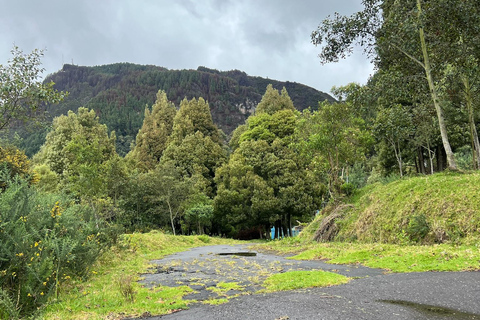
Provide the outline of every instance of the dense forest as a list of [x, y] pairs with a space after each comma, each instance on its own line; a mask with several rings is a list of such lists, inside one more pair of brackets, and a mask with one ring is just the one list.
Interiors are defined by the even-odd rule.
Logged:
[[175, 234], [208, 234], [246, 239], [267, 237], [271, 227], [275, 225], [276, 237], [289, 236], [294, 224], [311, 221], [316, 211], [331, 203], [340, 203], [357, 189], [370, 184], [443, 171], [478, 170], [480, 166], [479, 116], [480, 7], [476, 2], [448, 0], [434, 1], [363, 1], [365, 9], [351, 16], [326, 18], [312, 34], [312, 42], [321, 46], [320, 58], [323, 63], [336, 61], [348, 55], [357, 39], [375, 63], [377, 70], [365, 85], [352, 84], [332, 89], [337, 100], [308, 87], [249, 76], [239, 71], [222, 72], [201, 67], [197, 70], [174, 71], [159, 67], [125, 64], [91, 67], [67, 66], [41, 83], [38, 79], [41, 51], [24, 54], [15, 47], [10, 65], [1, 66], [0, 130], [4, 132], [19, 120], [28, 121], [46, 105], [52, 122], [44, 137], [36, 133], [1, 143], [0, 150], [0, 235], [0, 272], [7, 276], [1, 278], [0, 302], [15, 312], [30, 313], [44, 303], [47, 295], [57, 295], [58, 284], [66, 277], [86, 274], [98, 253], [115, 241], [120, 233], [158, 229]]
[[[71, 110], [76, 111], [80, 106], [95, 110], [102, 124], [106, 124], [109, 130], [114, 130], [117, 137], [116, 144], [117, 152], [123, 156], [128, 152], [143, 121], [145, 107], [153, 104], [158, 90], [164, 90], [167, 94], [168, 99], [178, 106], [185, 97], [189, 99], [202, 97], [209, 103], [214, 123], [228, 135], [253, 112], [268, 84], [272, 84], [277, 90], [285, 86], [299, 111], [309, 107], [316, 108], [319, 100], [335, 101], [330, 95], [301, 84], [292, 82], [283, 82], [257, 77], [252, 77], [241, 71], [237, 70], [222, 72], [204, 67], [200, 67], [196, 70], [169, 70], [165, 68], [127, 63], [120, 63], [93, 67], [88, 67], [65, 64], [61, 70], [47, 77], [44, 83], [55, 82], [54, 89], [70, 93], [58, 104], [46, 106], [50, 120]], [[43, 143], [46, 131], [35, 133], [18, 130], [23, 140], [21, 147], [32, 157]]]

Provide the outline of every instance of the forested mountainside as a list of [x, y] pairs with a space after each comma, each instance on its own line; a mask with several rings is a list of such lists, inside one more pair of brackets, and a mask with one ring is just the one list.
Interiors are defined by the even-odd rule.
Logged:
[[[189, 99], [202, 97], [209, 102], [214, 123], [228, 135], [251, 114], [263, 95], [268, 84], [272, 84], [275, 89], [286, 88], [296, 108], [300, 110], [310, 107], [316, 109], [319, 101], [335, 101], [330, 95], [298, 83], [277, 81], [265, 78], [248, 76], [245, 72], [237, 70], [223, 72], [200, 66], [197, 70], [169, 70], [163, 67], [125, 63], [88, 67], [65, 64], [60, 71], [48, 76], [45, 81], [55, 81], [55, 89], [69, 92], [69, 96], [60, 104], [48, 107], [49, 116], [53, 117], [65, 114], [70, 110], [75, 111], [82, 106], [95, 110], [101, 122], [107, 125], [109, 130], [115, 130], [117, 138], [117, 151], [124, 156], [129, 150], [130, 146], [142, 124], [146, 104], [150, 106], [154, 103], [156, 94], [160, 89], [165, 91], [169, 100], [175, 103], [177, 108], [183, 98]], [[37, 133], [26, 136], [23, 143], [28, 155], [35, 153], [43, 142], [44, 134]]]

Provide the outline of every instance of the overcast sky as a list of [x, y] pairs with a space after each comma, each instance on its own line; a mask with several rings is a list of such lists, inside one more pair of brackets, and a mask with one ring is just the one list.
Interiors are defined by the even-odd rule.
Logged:
[[373, 69], [367, 58], [359, 49], [355, 55], [342, 62], [322, 66], [317, 56], [320, 50], [310, 43], [310, 34], [326, 16], [335, 12], [349, 14], [361, 9], [361, 0], [109, 0], [0, 0], [0, 64], [6, 64], [11, 55], [10, 51], [14, 44], [18, 46], [25, 52], [31, 52], [34, 48], [47, 49], [42, 60], [46, 75], [60, 70], [64, 63], [89, 66], [121, 62], [157, 65], [172, 69], [196, 69], [199, 65], [224, 71], [235, 69], [244, 71], [250, 75], [284, 81], [299, 82], [328, 93], [332, 86], [344, 85], [351, 82], [365, 83]]

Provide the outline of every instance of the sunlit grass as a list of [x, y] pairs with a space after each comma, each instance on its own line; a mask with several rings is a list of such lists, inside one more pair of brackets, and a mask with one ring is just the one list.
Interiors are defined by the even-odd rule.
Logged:
[[330, 263], [341, 264], [359, 264], [374, 268], [379, 268], [394, 272], [448, 271], [459, 271], [480, 270], [480, 246], [458, 246], [445, 244], [428, 246], [398, 245], [384, 244], [336, 243], [318, 243], [311, 241], [299, 241], [286, 240], [284, 241], [276, 241], [256, 246], [256, 249], [278, 251], [284, 253], [291, 253], [298, 254], [290, 258], [298, 260], [308, 260], [323, 259]]

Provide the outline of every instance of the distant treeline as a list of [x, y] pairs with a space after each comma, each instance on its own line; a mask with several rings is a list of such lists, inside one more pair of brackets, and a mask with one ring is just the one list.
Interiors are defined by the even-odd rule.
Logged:
[[[335, 101], [330, 95], [301, 84], [292, 82], [283, 82], [257, 77], [252, 77], [241, 71], [235, 70], [223, 72], [201, 66], [196, 70], [169, 70], [163, 67], [125, 63], [118, 63], [107, 65], [88, 67], [65, 64], [60, 71], [48, 76], [45, 81], [53, 81], [57, 90], [69, 92], [69, 96], [60, 104], [46, 107], [52, 119], [71, 110], [76, 111], [80, 106], [95, 110], [102, 122], [117, 133], [117, 150], [120, 155], [127, 154], [143, 121], [145, 108], [153, 104], [158, 90], [165, 91], [169, 100], [178, 107], [183, 98], [189, 99], [202, 97], [209, 102], [214, 123], [228, 135], [239, 125], [244, 123], [259, 102], [269, 83], [279, 90], [286, 87], [297, 110], [303, 110], [309, 107], [316, 109], [319, 101]], [[34, 131], [20, 134], [23, 139], [21, 146], [29, 156], [35, 154], [44, 140], [46, 131]]]

